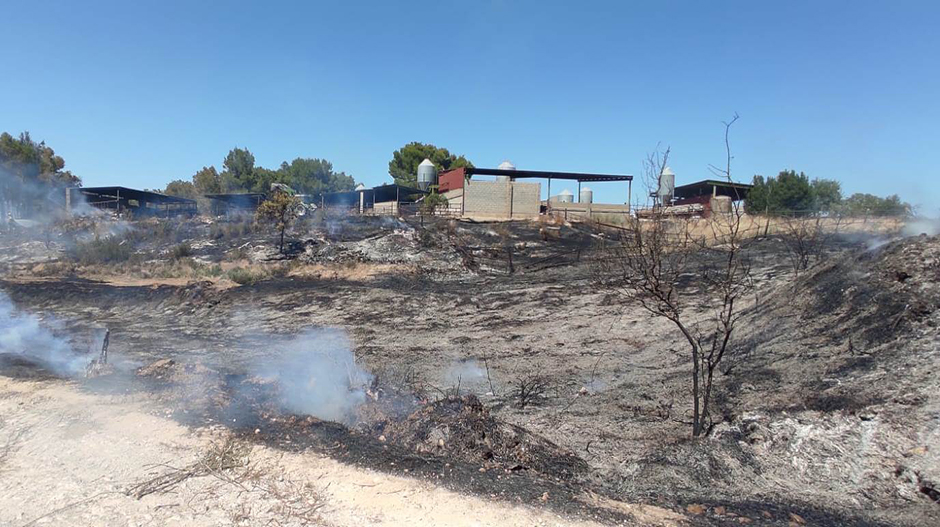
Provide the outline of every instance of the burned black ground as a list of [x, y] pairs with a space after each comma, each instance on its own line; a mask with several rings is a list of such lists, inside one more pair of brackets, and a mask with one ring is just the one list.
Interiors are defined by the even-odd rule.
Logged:
[[[19, 306], [57, 317], [76, 332], [106, 326], [112, 329], [112, 354], [130, 370], [166, 358], [220, 372], [223, 383], [239, 381], [244, 366], [277, 352], [270, 339], [312, 327], [341, 327], [350, 334], [358, 360], [373, 372], [397, 372], [430, 402], [460, 386], [460, 393], [476, 396], [496, 419], [539, 435], [585, 462], [587, 471], [561, 481], [552, 470], [493, 468], [443, 452], [416, 452], [418, 441], [396, 438], [382, 428], [350, 428], [297, 416], [273, 415], [229, 423], [247, 437], [292, 449], [311, 448], [369, 468], [430, 478], [454, 488], [531, 503], [548, 491], [548, 504], [570, 513], [603, 514], [577, 500], [587, 491], [682, 509], [691, 503], [705, 504], [710, 523], [738, 521], [712, 512], [720, 506], [758, 522], [787, 524], [790, 511], [815, 524], [917, 525], [937, 516], [916, 482], [932, 479], [936, 453], [910, 454], [931, 441], [936, 355], [936, 238], [904, 240], [870, 251], [864, 244], [848, 242], [830, 246], [829, 259], [794, 284], [779, 240], [756, 240], [751, 250], [758, 293], [722, 377], [717, 399], [723, 420], [706, 441], [688, 440], [686, 356], [673, 328], [596, 286], [591, 279], [590, 246], [610, 234], [583, 226], [563, 227], [560, 240], [545, 240], [535, 224], [496, 225], [442, 222], [422, 229], [399, 223], [376, 225], [366, 221], [343, 234], [314, 231], [293, 258], [313, 264], [410, 262], [408, 272], [387, 272], [366, 280], [288, 275], [225, 290], [207, 282], [173, 285], [130, 286], [65, 277], [4, 281], [1, 286]], [[512, 391], [520, 377], [544, 375], [550, 385], [545, 400], [520, 410]], [[188, 412], [192, 426], [225, 420], [225, 416]], [[269, 255], [261, 238], [249, 236], [231, 245], [251, 243], [259, 256]], [[202, 245], [198, 256], [221, 259], [217, 249]]]

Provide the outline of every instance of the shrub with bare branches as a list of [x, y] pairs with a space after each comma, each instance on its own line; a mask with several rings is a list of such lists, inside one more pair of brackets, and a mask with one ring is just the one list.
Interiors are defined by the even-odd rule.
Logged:
[[[742, 228], [743, 210], [735, 199], [730, 212], [716, 212], [711, 219], [713, 245], [709, 245], [705, 239], [693, 235], [686, 220], [669, 215], [665, 207], [655, 207], [642, 219], [636, 219], [622, 231], [618, 242], [601, 246], [595, 262], [595, 278], [603, 285], [613, 288], [654, 315], [671, 321], [688, 344], [692, 382], [692, 436], [698, 437], [708, 432], [712, 424], [710, 404], [718, 366], [728, 353], [745, 295], [751, 290], [750, 270]], [[696, 292], [695, 303], [706, 305], [714, 316], [700, 321], [693, 320], [685, 311], [690, 301], [683, 294], [681, 283], [698, 276], [700, 286]], [[649, 155], [645, 165], [646, 184], [651, 190], [659, 188], [659, 181], [667, 165], [669, 149], [662, 154], [656, 153]], [[728, 137], [732, 125], [737, 120], [737, 115], [724, 125], [727, 159], [726, 168], [710, 167], [715, 175], [731, 181], [731, 152]]]
[[808, 269], [823, 258], [825, 246], [829, 240], [838, 230], [839, 218], [832, 218], [832, 225], [827, 227], [824, 223], [824, 217], [817, 214], [811, 216], [789, 217], [781, 218], [780, 224], [782, 242], [786, 246], [788, 255], [795, 278], [799, 277], [800, 273]]
[[550, 385], [548, 379], [540, 375], [527, 375], [516, 379], [513, 395], [520, 409], [523, 409], [531, 405], [536, 405], [545, 399]]

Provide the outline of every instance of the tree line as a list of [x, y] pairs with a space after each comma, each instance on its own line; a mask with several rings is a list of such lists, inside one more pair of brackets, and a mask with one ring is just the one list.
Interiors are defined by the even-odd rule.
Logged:
[[908, 203], [904, 202], [896, 195], [881, 197], [864, 193], [856, 193], [844, 198], [839, 181], [821, 178], [811, 179], [802, 172], [798, 173], [792, 170], [783, 170], [775, 177], [754, 176], [751, 188], [745, 200], [745, 210], [750, 214], [783, 215], [802, 215], [825, 214], [856, 216], [868, 215], [875, 216], [905, 216], [913, 214], [913, 207]]
[[49, 210], [55, 203], [64, 202], [64, 193], [58, 191], [81, 184], [80, 178], [65, 169], [65, 160], [43, 141], [35, 142], [27, 131], [15, 137], [4, 131], [0, 136], [0, 218], [5, 222], [9, 212], [21, 216], [29, 216], [37, 212]]
[[272, 183], [285, 184], [301, 194], [316, 195], [322, 193], [354, 190], [356, 184], [353, 177], [342, 172], [336, 172], [328, 160], [316, 158], [297, 158], [289, 163], [285, 161], [276, 169], [269, 169], [255, 165], [255, 157], [249, 150], [241, 148], [233, 148], [223, 160], [221, 173], [215, 166], [203, 167], [192, 176], [190, 181], [179, 179], [170, 182], [163, 191], [165, 194], [193, 199], [209, 194], [230, 193], [265, 193], [270, 191]]

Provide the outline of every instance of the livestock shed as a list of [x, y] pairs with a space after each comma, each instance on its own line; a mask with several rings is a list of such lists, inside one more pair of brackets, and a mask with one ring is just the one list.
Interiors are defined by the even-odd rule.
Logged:
[[254, 212], [266, 198], [266, 195], [262, 193], [235, 193], [231, 194], [208, 194], [204, 196], [212, 201], [213, 214], [219, 214], [245, 212]]
[[696, 215], [708, 216], [713, 212], [731, 212], [732, 203], [746, 199], [752, 185], [718, 180], [705, 180], [675, 187], [672, 201], [667, 204], [667, 210], [671, 213], [681, 214], [686, 213]]
[[109, 186], [105, 187], [77, 187], [67, 189], [66, 198], [66, 209], [70, 211], [79, 203], [83, 202], [95, 208], [120, 212], [129, 211], [137, 216], [158, 216], [195, 215], [197, 211], [197, 202], [193, 200], [144, 190], [140, 190], [119, 186]]
[[697, 182], [674, 187], [674, 203], [684, 201], [707, 202], [711, 197], [720, 196], [727, 196], [737, 201], [746, 199], [748, 193], [753, 185], [747, 184], [716, 180], [705, 180]]
[[[452, 204], [456, 203], [463, 216], [485, 218], [528, 218], [538, 216], [542, 211], [569, 215], [591, 217], [600, 212], [606, 215], [628, 214], [633, 176], [623, 175], [536, 170], [518, 170], [507, 162], [496, 168], [465, 167], [443, 172], [438, 177], [438, 189]], [[622, 204], [593, 204], [593, 194], [588, 188], [582, 189], [582, 183], [599, 183], [604, 182], [627, 182], [626, 201]], [[553, 180], [577, 182], [579, 200], [577, 203], [551, 196], [551, 187]], [[547, 184], [548, 200], [541, 202], [541, 183], [517, 180], [545, 180]], [[496, 181], [472, 180], [473, 176], [496, 176]]]
[[394, 184], [388, 184], [370, 188], [362, 188], [352, 191], [325, 193], [321, 195], [321, 206], [328, 208], [335, 208], [352, 210], [362, 213], [385, 214], [398, 214], [403, 207], [413, 206], [420, 198], [429, 193], [420, 189]]

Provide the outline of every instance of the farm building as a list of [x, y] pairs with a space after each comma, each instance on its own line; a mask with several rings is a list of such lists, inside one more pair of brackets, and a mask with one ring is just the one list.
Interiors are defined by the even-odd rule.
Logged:
[[79, 203], [83, 202], [93, 207], [104, 210], [112, 210], [116, 212], [130, 212], [137, 216], [160, 216], [193, 215], [197, 213], [197, 204], [195, 200], [187, 199], [144, 190], [139, 190], [118, 186], [109, 186], [105, 187], [77, 187], [66, 189], [66, 210], [70, 211]]

